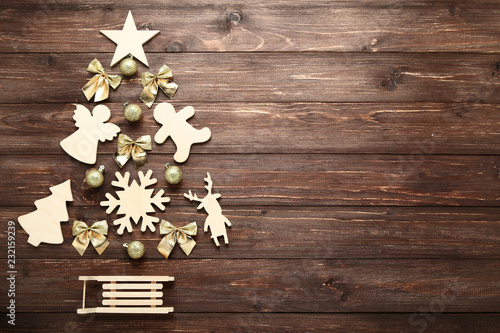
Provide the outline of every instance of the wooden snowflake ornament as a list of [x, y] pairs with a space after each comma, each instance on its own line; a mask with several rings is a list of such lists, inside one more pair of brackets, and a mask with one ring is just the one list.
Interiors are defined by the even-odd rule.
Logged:
[[105, 213], [110, 214], [115, 208], [119, 206], [117, 214], [123, 214], [126, 215], [114, 221], [113, 225], [119, 225], [118, 234], [122, 235], [126, 227], [128, 232], [132, 232], [131, 218], [136, 225], [142, 217], [141, 231], [144, 232], [147, 227], [153, 232], [156, 230], [153, 224], [159, 222], [159, 218], [148, 215], [148, 213], [153, 213], [155, 210], [152, 204], [156, 205], [161, 211], [165, 210], [164, 203], [170, 202], [170, 197], [162, 197], [164, 190], [160, 190], [153, 198], [153, 189], [146, 189], [146, 187], [157, 183], [157, 179], [151, 178], [153, 170], [149, 170], [145, 176], [141, 170], [138, 173], [140, 181], [140, 186], [135, 179], [129, 186], [130, 173], [126, 172], [123, 177], [119, 172], [114, 173], [117, 179], [110, 184], [124, 189], [116, 192], [118, 200], [109, 193], [105, 194], [108, 201], [102, 201], [99, 205], [108, 207]]
[[163, 125], [158, 131], [154, 138], [156, 143], [161, 144], [171, 137], [175, 144], [177, 149], [176, 153], [174, 155], [174, 160], [178, 163], [182, 163], [186, 161], [189, 156], [191, 146], [196, 143], [200, 143], [208, 141], [211, 137], [211, 133], [210, 129], [206, 127], [199, 130], [191, 126], [187, 121], [190, 118], [194, 115], [195, 111], [193, 107], [189, 106], [176, 113], [174, 107], [169, 103], [160, 103], [155, 108], [154, 113], [154, 117], [157, 122]]
[[219, 235], [224, 237], [225, 244], [228, 244], [228, 238], [225, 225], [231, 227], [231, 222], [222, 214], [222, 210], [217, 200], [222, 195], [218, 193], [213, 195], [212, 188], [213, 183], [210, 175], [207, 171], [207, 177], [203, 179], [209, 184], [205, 187], [209, 193], [202, 199], [199, 199], [196, 194], [192, 194], [191, 190], [183, 195], [191, 201], [197, 201], [201, 204], [196, 208], [199, 209], [204, 208], [208, 215], [204, 224], [204, 232], [206, 232], [210, 226], [211, 236], [217, 246], [220, 246], [218, 239]]

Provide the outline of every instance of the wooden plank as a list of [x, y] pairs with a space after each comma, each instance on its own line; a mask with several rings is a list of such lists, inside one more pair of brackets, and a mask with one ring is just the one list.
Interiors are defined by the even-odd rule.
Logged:
[[[415, 155], [438, 154], [500, 154], [500, 104], [455, 103], [451, 104], [420, 103], [416, 104], [396, 103], [382, 104], [370, 103], [226, 103], [197, 102], [192, 104], [197, 112], [190, 122], [197, 128], [209, 126], [214, 134], [209, 142], [193, 146], [193, 151], [210, 154], [217, 153], [358, 153], [410, 154]], [[35, 113], [31, 104], [0, 105], [0, 141], [9, 143], [3, 146], [3, 154], [65, 154], [59, 143], [77, 129], [73, 117], [76, 104], [37, 104]], [[143, 107], [144, 114], [139, 126], [131, 125], [123, 118], [123, 105], [116, 103], [106, 103], [113, 115], [110, 122], [119, 126], [123, 132], [134, 139], [147, 133], [154, 135], [161, 126], [153, 119], [152, 112]], [[153, 150], [149, 154], [173, 150], [173, 143], [169, 140], [163, 145], [153, 144]], [[116, 149], [116, 141], [99, 145], [99, 153], [113, 154]], [[173, 104], [179, 110], [188, 104]]]
[[[205, 192], [203, 179], [210, 171], [216, 191], [224, 195], [221, 203], [223, 210], [233, 205], [251, 205], [326, 206], [351, 205], [430, 206], [462, 205], [467, 206], [498, 206], [500, 187], [498, 180], [498, 156], [410, 155], [340, 155], [318, 154], [261, 154], [257, 155], [231, 154], [191, 154], [189, 160], [182, 166], [183, 174], [182, 186], [165, 188], [172, 201], [167, 206], [177, 205], [188, 206], [195, 212], [195, 206], [182, 196], [188, 189], [201, 195]], [[69, 206], [80, 206], [97, 205], [107, 192], [116, 193], [110, 184], [118, 167], [110, 155], [98, 156], [98, 165], [102, 163], [107, 167], [105, 184], [95, 191], [80, 189], [87, 166], [63, 155], [47, 155], [35, 157], [28, 155], [5, 155], [2, 162], [3, 167], [0, 171], [0, 177], [5, 180], [0, 190], [0, 206], [26, 206], [34, 208], [33, 202], [49, 194], [48, 187], [71, 178], [74, 200]], [[168, 186], [163, 177], [164, 165], [173, 155], [153, 155], [143, 171], [153, 170], [153, 176], [159, 179], [155, 188]], [[133, 179], [138, 179], [133, 163], [129, 162], [120, 172], [130, 171]]]
[[[314, 53], [256, 53], [252, 54], [232, 53], [207, 53], [173, 54], [166, 59], [163, 53], [148, 54], [151, 71], [156, 72], [166, 61], [173, 72], [179, 89], [174, 99], [174, 104], [211, 101], [254, 102], [394, 102], [402, 103], [415, 102], [500, 102], [498, 91], [500, 84], [499, 60], [497, 54], [431, 53], [414, 54]], [[86, 69], [91, 60], [97, 57], [104, 63], [110, 61], [113, 53], [26, 54], [21, 57], [14, 53], [2, 53], [0, 57], [3, 94], [0, 95], [0, 103], [76, 103], [87, 103], [81, 89], [92, 76]], [[124, 80], [116, 90], [111, 92], [105, 103], [138, 102], [142, 88], [139, 75], [146, 67], [139, 67], [138, 72], [133, 78]], [[155, 101], [160, 102], [171, 101], [161, 92]], [[116, 74], [118, 69], [109, 70], [105, 67], [109, 74]]]
[[[125, 297], [135, 298], [154, 297], [163, 297], [163, 292], [140, 291], [137, 292], [103, 292], [102, 295], [104, 297], [114, 297], [118, 298]], [[150, 286], [145, 289], [150, 290], [152, 290], [151, 286]]]
[[[269, 259], [168, 260], [168, 266], [164, 260], [141, 259], [140, 263], [142, 274], [155, 274], [163, 272], [177, 276], [174, 287], [168, 290], [168, 305], [175, 307], [176, 312], [309, 312], [325, 313], [348, 312], [419, 312], [423, 309], [439, 309], [441, 313], [456, 312], [500, 312], [500, 260], [385, 260]], [[76, 276], [83, 274], [94, 274], [98, 271], [105, 274], [128, 275], [138, 271], [134, 264], [125, 264], [124, 260], [110, 259], [93, 260], [91, 265], [84, 265], [81, 260], [57, 260], [24, 259], [16, 261], [17, 276], [16, 293], [16, 308], [20, 312], [74, 312], [81, 304], [81, 283]], [[101, 288], [95, 284], [88, 284], [87, 307], [92, 307], [93, 296]], [[0, 282], [6, 286], [7, 280]], [[206, 303], [199, 300], [211, 300]]]
[[[192, 221], [198, 221], [197, 245], [188, 258], [177, 245], [173, 250], [168, 261], [163, 261], [166, 266], [171, 260], [194, 259], [293, 258], [327, 259], [332, 258], [377, 258], [396, 259], [413, 258], [500, 259], [500, 208], [424, 207], [412, 208], [400, 207], [304, 207], [236, 206], [226, 207], [223, 212], [234, 224], [228, 231], [230, 245], [219, 250], [212, 242], [209, 233], [202, 232], [202, 224], [206, 215], [183, 206], [173, 206], [157, 216], [178, 225]], [[86, 265], [98, 260], [117, 259], [130, 260], [121, 244], [140, 238], [146, 248], [145, 259], [164, 259], [156, 248], [162, 237], [158, 232], [140, 233], [139, 227], [134, 225], [134, 232], [120, 236], [116, 232], [117, 227], [110, 224], [107, 238], [111, 243], [101, 257], [90, 245], [82, 258], [72, 246], [72, 220], [77, 219], [95, 221], [107, 218], [102, 207], [88, 207], [71, 207], [69, 211], [70, 222], [61, 225], [65, 242], [59, 246], [45, 244], [35, 247], [27, 243], [27, 235], [17, 224], [16, 241], [16, 255], [17, 259], [39, 258], [43, 260], [52, 259], [71, 259]], [[0, 221], [12, 220], [30, 209], [25, 208], [5, 208], [0, 211]], [[0, 233], [0, 244], [7, 244], [7, 232]], [[0, 252], [0, 258], [7, 259], [7, 251]], [[123, 284], [115, 284], [115, 289], [124, 288]], [[104, 283], [104, 289], [111, 289]]]
[[141, 299], [112, 299], [106, 300], [108, 299], [104, 299], [103, 301], [102, 299], [102, 304], [106, 306], [114, 305], [125, 306], [144, 306], [159, 305], [163, 305], [163, 300]]
[[137, 282], [152, 281], [159, 281], [163, 282], [174, 281], [176, 278], [169, 276], [150, 276], [146, 275], [136, 276], [122, 276], [116, 275], [102, 276], [79, 276], [79, 280], [90, 281], [100, 281], [98, 282], [106, 281], [110, 281], [119, 282], [123, 281], [128, 282], [139, 281]]
[[[132, 290], [153, 289], [163, 289], [163, 284], [141, 283], [127, 283], [113, 284], [109, 283], [111, 284], [104, 284], [102, 285], [102, 289], [107, 290], [107, 289], [120, 290]], [[108, 297], [110, 296], [105, 296]]]
[[163, 307], [159, 308], [143, 307], [98, 307], [94, 308], [78, 309], [77, 312], [79, 314], [106, 313], [104, 314], [118, 314], [116, 313], [125, 314], [166, 314], [170, 313], [174, 311], [174, 307]]
[[424, 52], [432, 51], [499, 52], [500, 9], [497, 1], [486, 1], [462, 2], [436, 1], [430, 2], [423, 0], [409, 2], [384, 0], [323, 2], [319, 1], [292, 2], [284, 0], [266, 1], [184, 1], [180, 3], [166, 3], [160, 0], [150, 1], [146, 4], [130, 0], [112, 4], [107, 4], [94, 0], [82, 4], [76, 0], [68, 0], [48, 3], [16, 0], [3, 4], [0, 9], [3, 20], [0, 50], [11, 52], [114, 52], [114, 44], [99, 33], [99, 30], [122, 29], [128, 10], [132, 10], [137, 28], [160, 30], [160, 34], [144, 46], [146, 53], [157, 52], [296, 51], [363, 51], [370, 52], [385, 51]]
[[155, 316], [147, 317], [132, 317], [125, 321], [122, 315], [115, 315], [109, 314], [102, 318], [84, 317], [75, 313], [19, 313], [16, 323], [16, 329], [32, 332], [53, 332], [68, 331], [77, 328], [83, 331], [102, 332], [109, 332], [110, 330], [123, 331], [129, 330], [131, 323], [139, 320], [142, 327], [157, 331], [164, 330], [167, 324], [170, 331], [193, 333], [206, 332], [208, 328], [221, 332], [260, 332], [264, 333], [287, 332], [308, 332], [397, 333], [411, 333], [432, 332], [440, 333], [465, 332], [497, 333], [500, 322], [500, 314], [485, 314], [470, 313], [452, 314], [443, 314], [425, 310], [426, 312], [413, 314], [411, 313], [397, 314], [363, 313], [322, 314], [312, 313], [305, 314], [297, 313], [203, 313], [175, 313], [175, 315], [159, 318]]

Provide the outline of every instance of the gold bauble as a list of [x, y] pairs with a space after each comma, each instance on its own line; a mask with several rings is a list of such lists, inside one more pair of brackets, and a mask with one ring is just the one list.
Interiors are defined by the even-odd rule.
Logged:
[[125, 103], [125, 106], [124, 115], [127, 120], [131, 122], [135, 122], [139, 120], [140, 119], [142, 115], [142, 111], [140, 107], [138, 105]]
[[134, 259], [138, 259], [142, 257], [143, 256], [145, 252], [145, 248], [143, 243], [139, 241], [134, 241], [132, 242], [123, 244], [124, 248], [126, 249], [129, 256]]
[[167, 182], [174, 185], [179, 183], [181, 181], [182, 177], [182, 172], [180, 168], [176, 166], [173, 166], [169, 164], [166, 164], [165, 167], [166, 167], [165, 174], [165, 178]]
[[137, 70], [137, 65], [135, 61], [131, 58], [127, 58], [123, 60], [122, 60], [120, 64], [120, 69], [122, 73], [126, 76], [131, 76], [135, 74]]
[[101, 166], [97, 169], [91, 169], [86, 172], [85, 182], [92, 188], [96, 188], [100, 187], [103, 183], [104, 179], [103, 170], [104, 172], [104, 166]]

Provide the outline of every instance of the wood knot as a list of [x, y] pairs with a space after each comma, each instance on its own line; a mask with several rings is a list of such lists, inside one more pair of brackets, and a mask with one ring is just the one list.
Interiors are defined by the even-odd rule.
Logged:
[[165, 51], [171, 53], [177, 53], [184, 52], [186, 51], [184, 46], [181, 42], [177, 41], [171, 43], [166, 47]]
[[153, 25], [150, 23], [144, 23], [146, 24], [142, 24], [140, 27], [140, 30], [153, 30]]
[[265, 214], [267, 214], [267, 210], [261, 210], [260, 213], [264, 215]]
[[349, 298], [349, 296], [345, 293], [343, 293], [340, 298], [343, 302], [347, 301]]
[[228, 17], [229, 21], [234, 25], [238, 25], [242, 19], [242, 14], [238, 12], [231, 12]]
[[47, 65], [51, 66], [52, 65], [55, 63], [55, 59], [51, 54], [47, 59]]
[[242, 20], [243, 20], [243, 13], [240, 11], [232, 11], [226, 15], [224, 19], [219, 22], [219, 26], [221, 30], [227, 31], [229, 32], [235, 26], [239, 25]]
[[337, 290], [336, 289], [334, 286], [337, 281], [336, 281], [332, 278], [328, 279], [324, 284], [326, 286], [330, 288], [331, 289]]
[[397, 85], [397, 81], [392, 78], [387, 78], [383, 80], [382, 80], [380, 84], [380, 87], [387, 90], [394, 90]]

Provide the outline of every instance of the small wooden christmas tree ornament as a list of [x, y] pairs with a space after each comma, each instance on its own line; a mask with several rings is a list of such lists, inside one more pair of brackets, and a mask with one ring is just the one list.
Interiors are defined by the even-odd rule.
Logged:
[[203, 179], [207, 182], [206, 190], [207, 188], [208, 193], [203, 199], [199, 199], [196, 194], [193, 195], [190, 189], [188, 194], [183, 195], [191, 201], [197, 201], [201, 204], [196, 208], [199, 209], [204, 208], [208, 215], [204, 224], [204, 232], [207, 232], [209, 226], [210, 227], [211, 237], [217, 246], [219, 246], [218, 237], [223, 235], [225, 244], [228, 244], [228, 239], [225, 225], [231, 227], [231, 222], [222, 214], [222, 210], [217, 200], [222, 195], [218, 193], [213, 195], [212, 188], [213, 183], [210, 175], [207, 171], [207, 177]]
[[33, 212], [20, 216], [18, 220], [22, 228], [29, 234], [28, 243], [36, 247], [42, 242], [52, 244], [59, 244], [63, 243], [63, 237], [61, 229], [60, 222], [67, 221], [69, 218], [66, 206], [66, 201], [73, 201], [71, 190], [71, 186], [70, 179], [60, 184], [49, 188], [52, 193], [52, 195], [34, 202], [37, 209]]
[[144, 177], [142, 170], [138, 172], [140, 182], [140, 186], [135, 179], [129, 186], [130, 173], [126, 172], [123, 177], [119, 172], [114, 173], [117, 179], [110, 184], [124, 189], [116, 192], [118, 199], [106, 192], [107, 201], [101, 201], [100, 205], [108, 207], [105, 213], [109, 214], [119, 205], [118, 214], [124, 214], [125, 216], [118, 219], [112, 223], [120, 226], [117, 232], [121, 236], [126, 228], [128, 232], [132, 232], [131, 218], [136, 225], [142, 217], [141, 231], [143, 232], [148, 228], [153, 232], [156, 230], [153, 224], [158, 222], [159, 218], [147, 214], [155, 212], [153, 204], [162, 210], [166, 209], [163, 203], [171, 202], [169, 197], [162, 197], [164, 190], [160, 190], [153, 198], [153, 189], [147, 189], [146, 187], [157, 183], [157, 179], [152, 178], [152, 170], [149, 170]]
[[84, 163], [91, 164], [96, 163], [98, 142], [99, 140], [103, 142], [107, 140], [112, 140], [121, 129], [116, 125], [111, 123], [104, 123], [111, 117], [111, 113], [108, 107], [104, 105], [98, 105], [93, 109], [92, 114], [87, 108], [82, 105], [77, 105], [73, 118], [76, 121], [75, 126], [80, 128], [71, 135], [60, 142], [60, 144], [64, 151], [74, 158]]
[[196, 129], [186, 121], [194, 115], [195, 111], [193, 107], [189, 106], [176, 113], [174, 107], [169, 103], [160, 103], [155, 108], [154, 113], [154, 117], [157, 122], [163, 125], [158, 131], [154, 138], [156, 143], [161, 144], [171, 137], [175, 144], [177, 149], [176, 153], [174, 155], [174, 160], [179, 163], [185, 162], [189, 156], [191, 146], [196, 143], [200, 143], [208, 141], [211, 137], [211, 133], [210, 129], [206, 127], [200, 130]]

